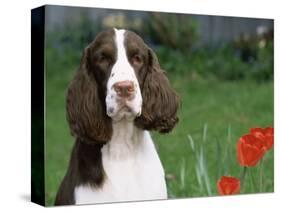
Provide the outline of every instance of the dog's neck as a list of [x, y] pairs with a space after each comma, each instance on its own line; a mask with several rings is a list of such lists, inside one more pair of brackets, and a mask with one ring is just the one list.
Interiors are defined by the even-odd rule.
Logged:
[[134, 125], [134, 121], [130, 121], [126, 120], [123, 119], [123, 120], [113, 123], [113, 134], [111, 139], [102, 149], [102, 153], [107, 155], [109, 158], [114, 159], [127, 159], [133, 155], [136, 155], [138, 151], [141, 147], [144, 139], [144, 132], [143, 130], [138, 128]]

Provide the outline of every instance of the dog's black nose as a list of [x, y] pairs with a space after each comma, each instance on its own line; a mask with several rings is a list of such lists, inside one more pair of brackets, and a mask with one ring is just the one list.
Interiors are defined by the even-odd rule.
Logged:
[[115, 91], [118, 95], [120, 97], [125, 98], [129, 98], [133, 97], [135, 92], [134, 83], [131, 81], [125, 80], [127, 81], [124, 81], [118, 82], [113, 85], [113, 87]]

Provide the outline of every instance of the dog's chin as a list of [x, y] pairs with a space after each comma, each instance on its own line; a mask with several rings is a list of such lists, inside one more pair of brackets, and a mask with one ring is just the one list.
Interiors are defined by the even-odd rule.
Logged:
[[109, 108], [111, 109], [107, 110], [107, 115], [112, 118], [113, 121], [116, 122], [123, 120], [132, 121], [137, 117], [141, 115], [141, 111], [139, 110], [134, 110], [131, 108], [127, 106], [124, 106], [119, 108], [113, 109], [115, 108]]

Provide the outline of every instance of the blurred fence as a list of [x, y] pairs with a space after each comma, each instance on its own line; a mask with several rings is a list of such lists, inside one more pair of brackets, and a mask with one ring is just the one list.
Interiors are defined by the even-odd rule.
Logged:
[[[249, 37], [261, 32], [265, 29], [269, 30], [273, 29], [273, 20], [269, 19], [244, 18], [238, 17], [212, 16], [206, 15], [187, 15], [197, 22], [198, 38], [196, 44], [200, 46], [203, 45], [212, 45], [210, 46], [218, 45], [222, 43], [232, 41], [242, 36]], [[143, 20], [151, 13], [149, 12], [121, 10], [108, 9], [90, 8], [77, 7], [55, 6], [49, 5], [46, 10], [46, 23], [47, 31], [51, 31], [58, 27], [65, 25], [67, 23], [74, 23], [79, 21], [83, 15], [87, 15], [92, 22], [102, 22], [102, 19], [113, 14], [125, 14], [126, 17], [131, 20], [136, 20], [134, 24], [140, 24], [142, 19]], [[113, 21], [122, 25], [123, 20], [122, 17], [117, 17], [112, 16]], [[110, 21], [110, 19], [106, 21]]]

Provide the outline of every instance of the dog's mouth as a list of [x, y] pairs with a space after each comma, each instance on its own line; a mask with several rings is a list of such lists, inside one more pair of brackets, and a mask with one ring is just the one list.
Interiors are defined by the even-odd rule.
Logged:
[[119, 111], [128, 112], [128, 113], [132, 112], [132, 109], [126, 105], [125, 105], [119, 109]]
[[107, 115], [113, 119], [113, 120], [118, 121], [124, 118], [130, 120], [132, 120], [141, 115], [141, 111], [139, 109], [138, 111], [132, 106], [130, 101], [121, 101], [117, 103], [116, 107], [112, 106], [107, 107]]

